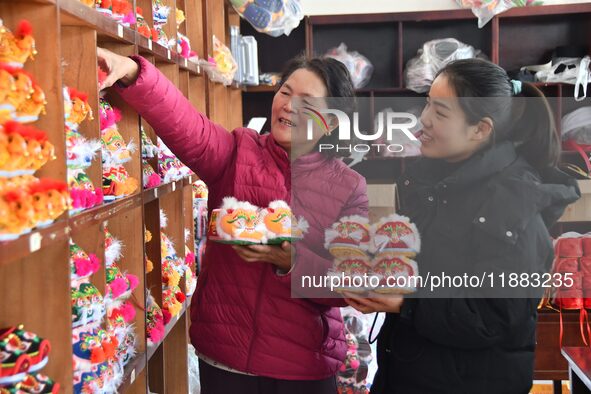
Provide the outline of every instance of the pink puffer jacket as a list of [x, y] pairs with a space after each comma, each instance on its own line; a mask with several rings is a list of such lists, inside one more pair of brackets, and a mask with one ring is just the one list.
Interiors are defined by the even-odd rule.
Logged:
[[294, 269], [286, 275], [280, 276], [271, 263], [247, 263], [238, 256], [230, 246], [208, 241], [202, 270], [191, 306], [191, 341], [199, 353], [237, 370], [268, 377], [293, 380], [316, 380], [335, 375], [345, 357], [346, 349], [342, 318], [338, 306], [345, 306], [341, 300], [324, 298], [292, 298], [291, 281], [294, 276], [322, 271], [333, 263], [323, 246], [324, 230], [342, 216], [356, 214], [367, 216], [366, 180], [338, 160], [326, 158], [319, 153], [307, 154], [291, 165], [287, 153], [268, 135], [261, 136], [247, 128], [237, 128], [231, 133], [196, 111], [177, 89], [152, 64], [140, 57], [135, 57], [141, 68], [138, 80], [130, 87], [117, 89], [121, 96], [145, 118], [172, 151], [209, 186], [209, 210], [219, 207], [224, 196], [232, 196], [265, 208], [272, 200], [281, 199], [290, 202], [297, 214], [303, 214], [311, 224], [305, 242], [297, 243]]

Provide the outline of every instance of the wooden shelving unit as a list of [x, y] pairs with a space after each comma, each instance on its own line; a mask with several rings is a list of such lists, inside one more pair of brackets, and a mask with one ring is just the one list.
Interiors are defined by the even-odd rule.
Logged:
[[[41, 372], [60, 383], [64, 393], [72, 393], [72, 330], [69, 253], [68, 241], [70, 237], [89, 253], [95, 253], [101, 260], [103, 268], [90, 280], [105, 295], [104, 242], [104, 226], [124, 244], [121, 269], [137, 276], [140, 282], [131, 299], [136, 307], [135, 330], [137, 337], [137, 354], [125, 368], [124, 377], [118, 391], [129, 393], [147, 393], [148, 389], [158, 393], [188, 393], [187, 351], [190, 298], [186, 300], [180, 313], [167, 324], [165, 338], [156, 346], [148, 347], [145, 330], [146, 288], [162, 307], [159, 209], [164, 209], [168, 217], [166, 233], [173, 241], [179, 255], [185, 257], [185, 228], [193, 238], [191, 183], [198, 179], [195, 175], [148, 190], [141, 190], [141, 149], [137, 149], [126, 167], [131, 176], [140, 181], [140, 189], [130, 196], [86, 210], [75, 215], [64, 214], [54, 223], [43, 229], [35, 229], [13, 241], [0, 242], [0, 328], [23, 324], [25, 328], [50, 341], [52, 347], [47, 365]], [[197, 64], [186, 60], [175, 52], [145, 38], [132, 27], [128, 28], [76, 0], [22, 0], [16, 1], [0, 1], [0, 17], [6, 26], [12, 29], [24, 18], [31, 22], [38, 52], [35, 60], [26, 62], [25, 69], [33, 75], [47, 96], [46, 112], [34, 126], [46, 131], [56, 150], [57, 159], [44, 166], [35, 176], [66, 180], [64, 117], [62, 86], [69, 86], [88, 93], [95, 119], [83, 122], [79, 131], [88, 139], [100, 139], [98, 115], [99, 92], [96, 71], [97, 62], [96, 47], [100, 46], [123, 55], [142, 55], [158, 67], [199, 110], [229, 130], [242, 125], [241, 90], [238, 86], [225, 87], [210, 82]], [[173, 10], [165, 28], [168, 37], [176, 37], [175, 6], [183, 10], [187, 18], [180, 31], [189, 37], [193, 48], [202, 59], [212, 54], [212, 33], [226, 43], [226, 31], [229, 21], [223, 0], [165, 0]], [[124, 140], [140, 143], [140, 125], [144, 125], [149, 138], [156, 142], [156, 134], [140, 116], [113, 92], [107, 92], [110, 103], [121, 110], [123, 116], [118, 125]], [[102, 167], [100, 151], [87, 172], [96, 187], [102, 185]], [[152, 0], [135, 0], [133, 5], [142, 7], [147, 22], [152, 26]], [[154, 271], [145, 273], [145, 256], [154, 263]], [[144, 228], [151, 231], [154, 241], [144, 244]], [[193, 242], [189, 239], [188, 248], [194, 252]], [[179, 285], [185, 290], [184, 277]]]

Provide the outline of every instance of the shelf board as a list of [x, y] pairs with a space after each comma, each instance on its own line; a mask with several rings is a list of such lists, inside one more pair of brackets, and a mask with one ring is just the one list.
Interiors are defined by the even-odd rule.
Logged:
[[4, 241], [0, 242], [0, 265], [9, 263], [25, 257], [30, 254], [48, 246], [56, 242], [64, 240], [69, 236], [70, 230], [67, 224], [67, 220], [60, 220], [44, 228], [34, 230], [29, 233], [21, 235], [19, 238], [11, 241]]
[[154, 56], [157, 62], [164, 62], [169, 63], [178, 64], [178, 59], [179, 55], [175, 52], [165, 47], [158, 43], [151, 40], [140, 34], [137, 34], [137, 39], [138, 48], [140, 55], [144, 54]]
[[123, 26], [118, 23], [113, 19], [101, 13], [94, 9], [84, 5], [78, 0], [60, 0], [59, 5], [61, 12], [61, 24], [69, 26], [85, 26], [96, 29], [99, 36], [110, 41], [112, 40], [132, 45], [136, 43], [136, 34], [134, 30]]
[[124, 371], [123, 379], [121, 383], [118, 388], [118, 392], [125, 392], [125, 390], [129, 389], [134, 382], [137, 376], [145, 369], [146, 365], [146, 352], [140, 352], [125, 366]]
[[69, 223], [72, 230], [78, 230], [106, 220], [126, 210], [140, 206], [142, 205], [141, 194], [137, 193], [132, 195], [88, 209], [77, 214], [70, 218]]
[[160, 345], [164, 342], [174, 326], [187, 310], [189, 306], [190, 301], [188, 297], [184, 302], [181, 310], [178, 315], [172, 318], [170, 322], [166, 325], [164, 338], [159, 343], [152, 346], [148, 346], [147, 355], [147, 359], [148, 363]]
[[248, 93], [275, 93], [277, 86], [267, 85], [259, 85], [257, 86], [245, 86], [244, 85], [243, 90]]
[[195, 75], [201, 75], [201, 70], [198, 64], [187, 59], [181, 56], [178, 56], [177, 60], [177, 64], [178, 64], [181, 70], [185, 70]]
[[194, 174], [187, 177], [182, 178], [176, 181], [167, 183], [154, 188], [148, 189], [143, 191], [143, 202], [146, 203], [152, 202], [154, 200], [168, 194], [176, 191], [176, 190], [190, 185], [199, 178]]

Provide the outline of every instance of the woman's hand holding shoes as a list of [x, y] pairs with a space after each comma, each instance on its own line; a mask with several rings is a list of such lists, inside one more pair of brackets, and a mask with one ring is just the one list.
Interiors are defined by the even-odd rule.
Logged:
[[273, 264], [283, 272], [287, 272], [291, 269], [292, 263], [292, 246], [290, 242], [285, 241], [280, 245], [251, 245], [243, 246], [233, 245], [232, 247], [242, 259], [248, 262], [265, 262]]
[[362, 296], [353, 293], [345, 292], [344, 294], [346, 302], [355, 309], [365, 314], [377, 312], [399, 313], [405, 297], [398, 295], [381, 295], [377, 297], [372, 297]]

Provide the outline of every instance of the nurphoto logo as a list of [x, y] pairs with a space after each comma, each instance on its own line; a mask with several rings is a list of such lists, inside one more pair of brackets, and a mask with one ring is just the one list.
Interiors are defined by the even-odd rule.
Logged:
[[[359, 119], [359, 112], [353, 112], [353, 122], [345, 112], [335, 109], [315, 109], [305, 105], [302, 112], [308, 117], [307, 124], [307, 140], [314, 140], [313, 130], [315, 124], [323, 133], [327, 133], [329, 129], [329, 123], [327, 119], [329, 115], [336, 116], [338, 123], [338, 144], [319, 143], [319, 151], [331, 150], [364, 153], [368, 152], [373, 148], [379, 152], [383, 149], [393, 153], [401, 153], [404, 149], [404, 145], [396, 143], [390, 143], [396, 139], [402, 142], [401, 138], [416, 142], [418, 140], [411, 131], [418, 123], [417, 117], [411, 113], [401, 112], [380, 112], [376, 115], [374, 132], [360, 130]], [[375, 143], [382, 139], [385, 133], [385, 139], [388, 143]], [[353, 143], [353, 141], [368, 141], [364, 143]]]

